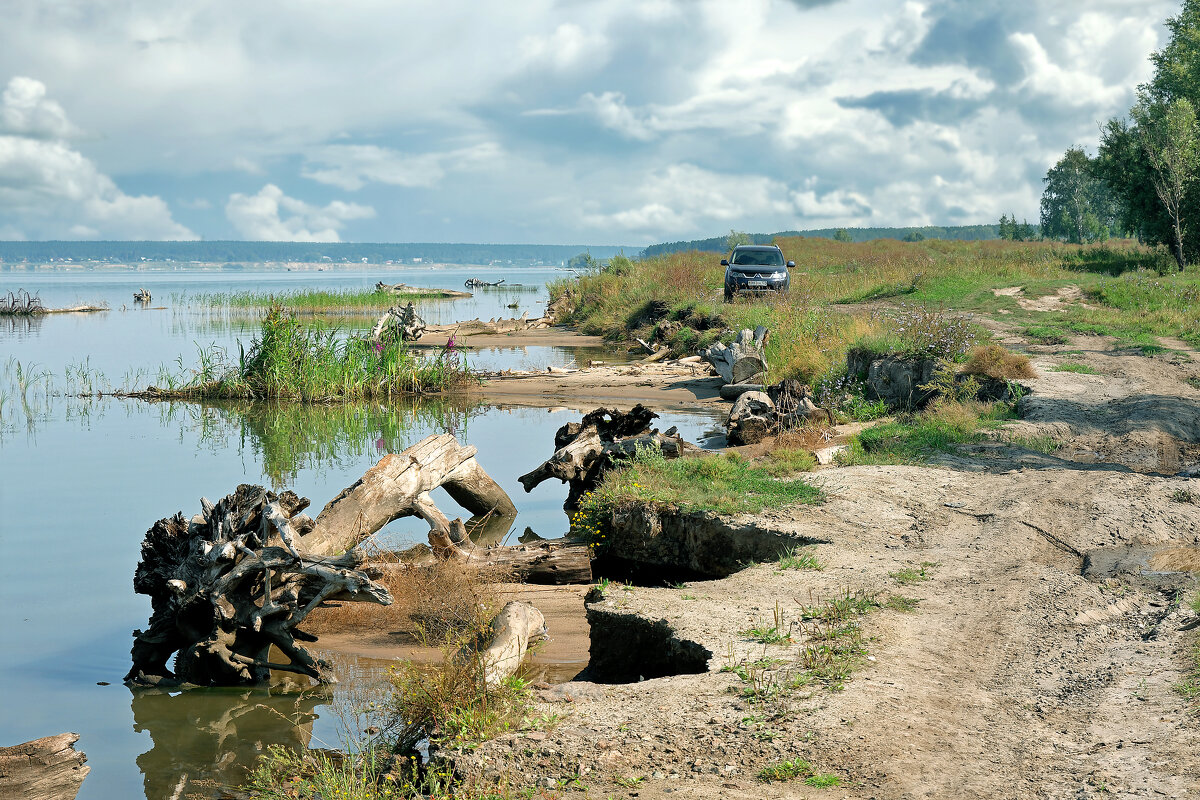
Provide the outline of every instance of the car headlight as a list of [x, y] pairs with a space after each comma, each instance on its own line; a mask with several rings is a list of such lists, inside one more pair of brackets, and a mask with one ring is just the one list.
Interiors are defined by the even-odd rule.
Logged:
[[780, 272], [775, 272], [771, 274], [771, 279], [781, 280], [787, 277], [787, 273], [783, 271], [778, 271]]

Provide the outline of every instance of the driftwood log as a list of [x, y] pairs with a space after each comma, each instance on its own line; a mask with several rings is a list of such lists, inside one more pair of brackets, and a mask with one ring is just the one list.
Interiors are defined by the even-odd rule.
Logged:
[[789, 379], [761, 390], [742, 391], [737, 397], [730, 411], [727, 421], [727, 442], [734, 446], [758, 443], [768, 436], [799, 427], [813, 422], [831, 425], [835, 422], [832, 412], [815, 404], [808, 386], [797, 381]]
[[545, 617], [533, 605], [520, 601], [509, 601], [491, 621], [485, 640], [477, 647], [466, 648], [460, 657], [469, 658], [480, 657], [486, 683], [491, 686], [497, 685], [517, 672], [532, 642], [546, 635]]
[[426, 330], [425, 321], [418, 315], [411, 301], [405, 307], [394, 306], [389, 308], [377, 322], [370, 335], [370, 341], [377, 343], [381, 343], [387, 339], [393, 339], [398, 338], [403, 341], [416, 341]]
[[80, 736], [74, 733], [63, 733], [8, 747], [0, 747], [0, 797], [27, 800], [75, 800], [84, 779], [91, 770], [85, 764], [87, 755], [73, 749]]
[[764, 349], [770, 333], [767, 328], [760, 326], [755, 330], [743, 329], [732, 344], [728, 346], [719, 342], [699, 352], [701, 358], [711, 364], [724, 381], [730, 384], [753, 383], [765, 383], [767, 368]]
[[466, 288], [498, 287], [505, 283], [506, 279], [501, 279], [494, 282], [488, 282], [478, 278], [473, 277], [466, 279], [465, 284]]
[[[450, 521], [429, 496], [439, 486], [474, 516], [516, 514], [511, 499], [475, 461], [476, 448], [459, 444], [451, 434], [430, 436], [399, 454], [386, 455], [356, 482], [330, 501], [315, 520], [302, 513], [309, 501], [290, 492], [275, 494], [257, 486], [243, 485], [216, 504], [201, 498], [201, 513], [186, 521], [181, 513], [158, 522], [147, 532], [134, 580], [134, 591], [151, 596], [153, 612], [147, 631], [136, 631], [127, 683], [137, 685], [185, 682], [200, 685], [252, 685], [267, 682], [271, 669], [299, 673], [327, 683], [334, 679], [326, 664], [313, 658], [301, 643], [317, 640], [299, 626], [323, 602], [341, 600], [390, 604], [391, 596], [373, 578], [357, 545], [395, 519], [415, 515], [430, 524], [429, 541], [433, 557], [507, 566], [514, 571], [590, 582], [591, 574], [586, 546], [546, 543], [517, 547], [478, 548], [471, 543], [461, 519]], [[285, 663], [267, 661], [272, 645], [289, 660]], [[166, 666], [174, 654], [174, 673]]]
[[375, 291], [379, 293], [391, 294], [399, 296], [419, 296], [437, 299], [457, 299], [474, 297], [471, 293], [458, 290], [437, 288], [415, 287], [403, 283], [389, 284], [379, 281], [375, 286]]
[[604, 474], [615, 462], [632, 458], [640, 447], [658, 449], [667, 459], [702, 453], [701, 449], [683, 440], [674, 427], [663, 433], [649, 426], [659, 416], [640, 403], [628, 412], [602, 408], [590, 412], [578, 423], [568, 423], [555, 434], [555, 454], [542, 464], [518, 479], [527, 493], [548, 478], [557, 478], [570, 486], [565, 508], [576, 508], [581, 497], [596, 486]]
[[152, 300], [152, 296], [148, 289], [140, 288], [134, 292], [133, 297], [134, 301], [140, 303], [147, 303]]

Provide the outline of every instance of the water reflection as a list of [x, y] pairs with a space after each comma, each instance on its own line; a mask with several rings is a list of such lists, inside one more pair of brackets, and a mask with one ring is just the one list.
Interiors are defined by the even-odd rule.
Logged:
[[15, 339], [21, 339], [37, 335], [44, 321], [44, 317], [40, 315], [0, 315], [0, 335], [11, 336]]
[[320, 405], [241, 403], [222, 404], [166, 403], [159, 406], [163, 427], [185, 426], [196, 433], [204, 447], [215, 450], [233, 447], [250, 452], [262, 465], [263, 475], [273, 487], [292, 486], [301, 470], [314, 470], [320, 475], [324, 470], [361, 462], [364, 457], [380, 458], [383, 454], [400, 452], [430, 433], [448, 433], [458, 436], [466, 431], [472, 414], [482, 408], [478, 402], [462, 399], [427, 398], [384, 405]]
[[195, 689], [173, 693], [157, 689], [135, 691], [131, 703], [135, 732], [149, 732], [153, 746], [137, 758], [147, 800], [165, 800], [198, 795], [205, 797], [218, 796], [219, 789], [243, 784], [257, 760], [272, 744], [299, 750], [309, 747], [317, 708], [332, 698], [327, 689], [286, 692], [266, 689]]

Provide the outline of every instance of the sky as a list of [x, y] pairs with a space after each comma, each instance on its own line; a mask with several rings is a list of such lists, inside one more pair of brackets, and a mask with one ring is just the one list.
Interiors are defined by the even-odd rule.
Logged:
[[992, 223], [1004, 212], [1036, 221], [1043, 176], [1070, 145], [1095, 151], [1101, 121], [1128, 111], [1137, 85], [1152, 75], [1148, 55], [1165, 43], [1164, 19], [1178, 11], [1178, 1], [1140, 0], [525, 0], [516, 4], [453, 0], [256, 0], [240, 4], [208, 0], [0, 0], [0, 239], [225, 239], [387, 242], [415, 241], [641, 245], [745, 231]]

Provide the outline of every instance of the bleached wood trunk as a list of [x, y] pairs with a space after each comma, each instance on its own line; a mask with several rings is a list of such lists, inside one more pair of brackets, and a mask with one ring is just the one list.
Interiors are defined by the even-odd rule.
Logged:
[[753, 331], [743, 329], [732, 344], [728, 346], [719, 342], [700, 352], [701, 358], [711, 364], [724, 381], [729, 384], [752, 383], [764, 383], [767, 369], [764, 348], [769, 335], [768, 328], [760, 326]]
[[427, 521], [433, 530], [449, 530], [449, 520], [434, 504], [429, 493], [440, 486], [459, 504], [476, 516], [488, 514], [515, 515], [516, 507], [506, 493], [477, 463], [475, 446], [461, 445], [450, 433], [428, 437], [398, 454], [386, 455], [356, 482], [328, 503], [316, 519], [312, 531], [301, 538], [302, 546], [309, 552], [326, 554], [344, 552], [397, 518], [418, 516]]
[[413, 303], [409, 302], [405, 307], [394, 306], [388, 309], [379, 319], [371, 332], [370, 341], [377, 343], [382, 343], [390, 331], [395, 331], [403, 341], [415, 341], [426, 331], [426, 325], [424, 321], [416, 312]]
[[76, 733], [63, 733], [8, 747], [0, 747], [0, 797], [27, 800], [74, 800], [91, 768], [85, 765], [87, 755], [74, 749], [74, 744], [80, 739]]
[[[521, 601], [509, 601], [490, 623], [490, 639], [483, 644], [478, 653], [483, 668], [486, 683], [491, 686], [497, 685], [516, 673], [525, 657], [532, 642], [545, 636], [546, 631], [544, 615], [533, 606]], [[465, 653], [463, 657], [473, 657], [473, 653]]]

